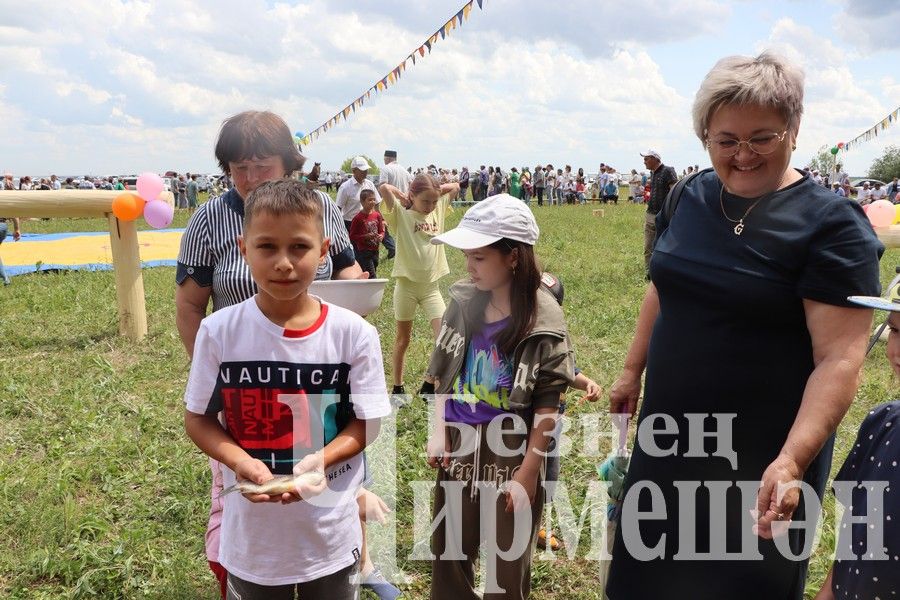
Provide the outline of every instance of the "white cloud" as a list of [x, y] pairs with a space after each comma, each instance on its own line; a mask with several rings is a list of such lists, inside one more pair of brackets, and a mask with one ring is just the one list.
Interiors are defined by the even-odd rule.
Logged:
[[874, 52], [900, 48], [900, 37], [898, 33], [900, 29], [900, 4], [894, 0], [843, 0], [843, 10], [834, 18], [834, 27], [846, 41], [866, 51]]
[[[441, 24], [459, 4], [425, 3], [412, 0], [312, 0], [274, 3], [266, 0], [71, 0], [65, 3], [40, 0], [30, 3], [28, 15], [1, 0], [5, 23], [0, 29], [1, 114], [15, 119], [16, 139], [26, 140], [21, 147], [0, 147], [0, 166], [20, 171], [105, 172], [145, 170], [212, 170], [212, 149], [221, 120], [245, 109], [271, 109], [284, 117], [292, 130], [310, 131], [376, 82]], [[361, 152], [377, 157], [387, 147], [396, 147], [407, 164], [474, 164], [567, 163], [593, 171], [601, 160], [625, 169], [641, 165], [637, 152], [652, 146], [677, 165], [707, 161], [691, 131], [689, 98], [715, 54], [732, 53], [720, 36], [728, 23], [733, 7], [718, 0], [680, 0], [664, 3], [647, 0], [574, 0], [564, 3], [487, 0], [486, 6], [405, 73], [400, 82], [304, 150], [312, 158], [334, 168], [343, 158]], [[807, 112], [800, 143], [818, 147], [822, 140], [856, 133], [887, 113], [882, 100], [897, 84], [891, 80], [869, 85], [853, 75], [854, 57], [838, 41], [789, 19], [779, 19], [762, 46], [777, 45], [803, 62], [809, 74]], [[664, 73], [654, 57], [705, 36], [711, 53]]]
[[[812, 157], [822, 145], [833, 145], [850, 139], [873, 124], [875, 120], [883, 117], [888, 110], [871, 88], [861, 82], [854, 73], [851, 64], [855, 55], [842, 50], [831, 40], [805, 25], [798, 24], [791, 19], [782, 18], [774, 24], [767, 40], [760, 42], [757, 49], [770, 48], [775, 49], [802, 66], [806, 74], [806, 82], [803, 117], [796, 155], [801, 161]], [[858, 171], [863, 167], [856, 160], [860, 154], [849, 156], [848, 162]]]

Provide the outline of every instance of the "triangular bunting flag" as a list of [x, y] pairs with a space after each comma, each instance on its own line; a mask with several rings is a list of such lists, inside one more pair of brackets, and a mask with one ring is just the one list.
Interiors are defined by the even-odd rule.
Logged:
[[[362, 109], [366, 101], [374, 94], [386, 91], [388, 87], [396, 84], [408, 67], [416, 65], [418, 58], [424, 58], [427, 50], [429, 54], [433, 51], [433, 47], [439, 40], [445, 40], [452, 30], [462, 26], [470, 17], [474, 2], [477, 1], [479, 9], [484, 10], [484, 0], [467, 0], [461, 8], [423, 43], [411, 52], [391, 71], [338, 113], [298, 140], [302, 145], [307, 145], [332, 128], [340, 124], [342, 116], [345, 122], [349, 119], [350, 114]], [[900, 114], [899, 108], [881, 124], [882, 130]], [[877, 135], [877, 127], [872, 129], [865, 135]], [[407, 64], [412, 59], [412, 65]]]

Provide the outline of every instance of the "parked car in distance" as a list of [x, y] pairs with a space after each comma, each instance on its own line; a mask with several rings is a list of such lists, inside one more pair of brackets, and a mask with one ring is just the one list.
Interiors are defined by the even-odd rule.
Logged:
[[850, 183], [851, 187], [862, 187], [864, 183], [869, 183], [869, 185], [873, 187], [877, 183], [885, 187], [888, 185], [884, 182], [873, 178], [850, 178]]
[[[135, 176], [130, 176], [126, 177], [121, 177], [120, 180], [128, 191], [137, 191], [136, 183], [138, 178]], [[166, 191], [171, 191], [171, 179], [167, 177], [163, 177], [164, 189]]]

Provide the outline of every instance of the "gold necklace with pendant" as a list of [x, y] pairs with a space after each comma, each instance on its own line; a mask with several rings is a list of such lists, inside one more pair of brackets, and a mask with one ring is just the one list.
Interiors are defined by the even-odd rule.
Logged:
[[744, 220], [757, 205], [764, 199], [772, 195], [771, 193], [760, 196], [747, 210], [739, 220], [735, 220], [729, 217], [725, 211], [723, 199], [724, 191], [724, 181], [720, 190], [720, 206], [723, 216], [729, 221], [736, 224], [733, 230], [735, 235], [740, 236], [745, 229]]

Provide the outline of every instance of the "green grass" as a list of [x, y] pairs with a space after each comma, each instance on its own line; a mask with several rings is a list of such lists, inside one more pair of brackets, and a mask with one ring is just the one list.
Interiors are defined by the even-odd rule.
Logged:
[[[158, 268], [143, 271], [150, 330], [145, 340], [135, 344], [118, 336], [113, 273], [73, 272], [20, 276], [0, 292], [0, 399], [0, 592], [0, 598], [184, 598], [212, 600], [218, 596], [203, 554], [203, 536], [208, 508], [209, 472], [204, 458], [183, 433], [181, 398], [189, 366], [174, 325], [174, 269]], [[591, 207], [535, 208], [543, 236], [537, 250], [546, 268], [560, 275], [566, 286], [566, 312], [581, 368], [607, 390], [621, 368], [643, 292], [642, 237], [643, 208], [627, 204], [605, 207], [605, 217], [592, 217]], [[407, 483], [434, 477], [420, 456], [425, 440], [425, 414], [421, 404], [402, 410], [398, 420], [398, 553], [400, 566], [413, 577], [408, 597], [427, 598], [429, 564], [406, 560], [412, 550], [412, 493]], [[584, 559], [586, 544], [575, 561], [534, 562], [533, 598], [598, 598], [596, 564]], [[894, 384], [881, 344], [867, 361], [857, 400], [840, 428], [834, 470], [843, 462], [867, 408], [891, 398]], [[421, 317], [416, 321], [408, 361], [407, 386], [412, 389], [420, 381], [431, 343], [430, 329]], [[577, 512], [587, 482], [594, 478], [594, 459], [570, 457], [563, 461], [563, 474]], [[812, 562], [808, 591], [815, 592], [825, 576], [834, 542], [833, 524], [826, 522], [820, 548]], [[24, 231], [106, 230], [103, 220], [26, 221]], [[380, 330], [387, 369], [394, 335], [389, 286], [382, 308], [370, 318]], [[453, 275], [443, 281], [444, 289], [464, 271], [461, 253], [448, 251]], [[882, 261], [884, 283], [900, 260], [900, 251], [890, 250]], [[570, 417], [593, 409], [583, 406], [570, 409]], [[182, 227], [187, 217], [180, 210], [174, 225]], [[825, 514], [832, 515], [834, 501], [829, 497]], [[458, 209], [449, 221], [454, 224], [463, 213]]]

